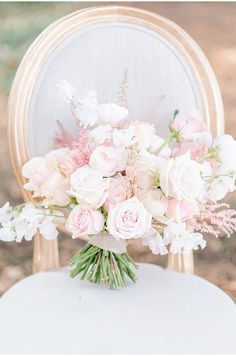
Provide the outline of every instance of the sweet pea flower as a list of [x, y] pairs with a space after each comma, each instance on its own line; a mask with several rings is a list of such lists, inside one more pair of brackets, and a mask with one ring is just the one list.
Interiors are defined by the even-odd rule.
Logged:
[[102, 174], [96, 170], [92, 169], [89, 165], [82, 166], [84, 167], [79, 168], [72, 174], [70, 178], [71, 184], [71, 188], [69, 192], [68, 192], [71, 196], [75, 197], [78, 203], [82, 204], [90, 208], [97, 209], [103, 205], [108, 196], [109, 181], [106, 177], [104, 179]]
[[206, 134], [206, 127], [202, 117], [201, 117], [200, 113], [196, 110], [192, 110], [183, 114], [177, 114], [172, 122], [171, 121], [170, 127], [171, 131], [174, 131], [178, 133], [178, 137], [180, 141], [191, 141], [199, 138]]
[[167, 207], [167, 200], [166, 198], [160, 189], [156, 190], [138, 191], [138, 196], [139, 200], [141, 200], [144, 206], [151, 215], [156, 218], [162, 217], [166, 213]]
[[71, 233], [72, 233], [72, 238], [77, 238], [88, 235], [93, 234], [97, 234], [102, 231], [104, 224], [104, 218], [102, 214], [98, 211], [89, 209], [82, 206], [75, 206], [71, 212], [67, 220], [66, 225], [67, 230]]
[[92, 153], [90, 158], [89, 165], [95, 170], [101, 173], [104, 177], [108, 177], [112, 176], [118, 172], [121, 172], [125, 170], [128, 156], [127, 155], [127, 151], [122, 147], [117, 147], [113, 145], [101, 145], [94, 149]]
[[167, 245], [171, 244], [170, 245], [170, 252], [174, 253], [175, 254], [181, 252], [188, 252], [192, 250], [197, 250], [200, 246], [202, 249], [206, 247], [206, 242], [203, 238], [203, 235], [200, 233], [194, 233], [187, 230], [186, 225], [184, 222], [177, 223], [170, 221], [168, 227], [167, 225], [164, 229], [164, 243]]
[[152, 252], [154, 254], [159, 255], [157, 254], [164, 255], [168, 254], [168, 251], [161, 235], [160, 234], [160, 233], [154, 231], [151, 235], [151, 233], [146, 235], [142, 238], [142, 243], [144, 246], [148, 246]]
[[146, 122], [139, 121], [135, 121], [131, 123], [130, 128], [132, 129], [133, 133], [133, 140], [134, 144], [136, 144], [139, 150], [146, 150], [150, 148], [153, 144], [155, 140], [155, 129], [154, 125], [152, 125]]
[[126, 239], [137, 238], [141, 237], [148, 232], [151, 228], [151, 221], [152, 217], [150, 213], [145, 209], [142, 203], [135, 196], [133, 198], [123, 201], [115, 205], [110, 207], [108, 215], [107, 226], [109, 232], [114, 238], [119, 239]]
[[199, 206], [197, 202], [196, 201], [192, 201], [190, 202], [185, 200], [179, 201], [173, 198], [168, 199], [167, 217], [173, 219], [178, 222], [181, 221], [185, 221], [192, 218], [194, 215], [198, 215], [199, 213]]
[[128, 113], [128, 112], [127, 108], [121, 106], [114, 103], [109, 103], [105, 104], [101, 104], [97, 107], [98, 123], [101, 124], [107, 124], [112, 126], [113, 127], [120, 127], [123, 120], [127, 117]]
[[202, 145], [196, 142], [180, 142], [174, 147], [172, 153], [172, 157], [177, 157], [183, 155], [188, 152], [190, 152], [190, 156], [192, 160], [196, 160], [200, 157], [206, 154], [208, 150], [208, 148], [206, 145]]

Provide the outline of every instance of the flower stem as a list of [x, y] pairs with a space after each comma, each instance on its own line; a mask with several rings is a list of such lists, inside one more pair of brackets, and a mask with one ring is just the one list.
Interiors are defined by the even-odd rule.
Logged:
[[156, 152], [156, 156], [157, 155], [168, 145], [174, 140], [177, 138], [176, 133], [174, 130], [170, 135], [161, 145]]
[[136, 276], [132, 269], [133, 268], [139, 268], [132, 259], [127, 253], [115, 253], [87, 243], [70, 261], [70, 265], [72, 268], [71, 277], [75, 277], [80, 274], [80, 278], [94, 283], [108, 285], [109, 288], [119, 289], [125, 287], [125, 278], [126, 274], [133, 282], [136, 282]]

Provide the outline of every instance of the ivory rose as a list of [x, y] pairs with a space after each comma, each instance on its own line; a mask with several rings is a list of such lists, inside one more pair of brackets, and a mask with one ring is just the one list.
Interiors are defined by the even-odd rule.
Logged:
[[95, 148], [95, 149], [92, 153], [90, 158], [89, 165], [94, 169], [101, 173], [103, 176], [108, 177], [112, 176], [116, 173], [119, 172], [124, 171], [126, 167], [127, 157], [127, 152], [124, 148], [111, 145], [102, 145]]
[[123, 176], [119, 176], [111, 178], [110, 179], [110, 186], [108, 192], [108, 197], [104, 204], [105, 211], [109, 211], [109, 207], [110, 205], [114, 205], [126, 199], [131, 193], [131, 184], [128, 178]]
[[185, 221], [191, 218], [195, 215], [199, 215], [199, 207], [197, 202], [196, 201], [192, 201], [190, 202], [185, 200], [179, 201], [173, 198], [168, 199], [167, 217], [172, 218], [179, 222], [180, 221]]
[[145, 209], [142, 203], [135, 197], [127, 200], [119, 203], [113, 206], [110, 206], [107, 223], [107, 227], [110, 234], [117, 239], [125, 239], [138, 238], [142, 236], [146, 233], [151, 229], [151, 221], [152, 217], [150, 213]]
[[66, 148], [62, 148], [57, 150], [52, 151], [44, 157], [34, 157], [23, 166], [22, 173], [24, 177], [28, 179], [28, 182], [24, 186], [25, 189], [33, 192], [33, 197], [45, 197], [49, 204], [62, 205], [66, 205], [71, 201], [67, 193], [70, 186], [69, 179], [63, 175], [60, 169], [61, 164], [70, 150]]
[[71, 212], [67, 220], [66, 227], [69, 232], [72, 233], [72, 238], [79, 238], [79, 237], [91, 234], [97, 234], [101, 231], [102, 231], [104, 224], [104, 219], [102, 214], [98, 211], [93, 210], [80, 206], [75, 206]]
[[160, 177], [160, 185], [162, 189], [166, 196], [174, 198], [178, 200], [184, 200], [191, 201], [196, 199], [199, 195], [202, 190], [204, 185], [204, 181], [201, 176], [201, 172], [202, 166], [198, 163], [190, 159], [190, 155], [189, 152], [185, 154], [176, 158], [166, 159], [166, 163], [161, 166], [159, 171]]
[[174, 130], [178, 132], [180, 137], [180, 140], [192, 140], [197, 139], [203, 136], [206, 132], [207, 131], [203, 119], [200, 114], [197, 110], [194, 110], [187, 112], [184, 114], [177, 114], [175, 118], [171, 124], [170, 123], [171, 130]]
[[72, 174], [70, 179], [71, 183], [71, 189], [68, 193], [72, 196], [75, 197], [78, 202], [92, 208], [97, 209], [103, 205], [108, 196], [109, 180], [103, 177], [101, 173], [93, 169], [88, 165], [86, 165], [80, 168], [79, 168]]

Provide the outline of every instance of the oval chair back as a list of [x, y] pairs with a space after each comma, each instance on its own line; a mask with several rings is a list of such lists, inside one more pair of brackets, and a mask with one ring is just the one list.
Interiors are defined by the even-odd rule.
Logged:
[[[118, 101], [128, 106], [134, 118], [151, 121], [157, 126], [159, 135], [167, 135], [168, 124], [176, 109], [184, 111], [194, 107], [200, 111], [213, 134], [222, 133], [224, 126], [223, 108], [219, 88], [213, 72], [203, 52], [189, 35], [173, 22], [156, 14], [133, 8], [121, 6], [106, 6], [102, 7], [93, 7], [73, 13], [56, 21], [44, 30], [32, 44], [25, 55], [18, 69], [11, 92], [9, 106], [9, 139], [12, 162], [17, 179], [26, 200], [31, 200], [32, 196], [22, 189], [25, 181], [21, 173], [22, 166], [30, 157], [46, 154], [52, 147], [52, 138], [56, 133], [58, 119], [69, 131], [74, 128], [68, 108], [57, 90], [57, 85], [66, 80], [78, 88], [82, 92], [87, 89], [95, 89], [98, 93], [100, 102]], [[45, 241], [38, 234], [34, 241], [34, 271], [42, 271], [58, 266], [58, 250], [57, 241]], [[194, 269], [191, 254], [183, 257], [170, 255], [168, 267], [190, 272]]]

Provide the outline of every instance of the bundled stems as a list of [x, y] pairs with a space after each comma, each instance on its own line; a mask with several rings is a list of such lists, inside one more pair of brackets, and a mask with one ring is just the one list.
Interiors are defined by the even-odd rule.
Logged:
[[139, 268], [132, 259], [127, 253], [117, 253], [106, 250], [88, 243], [70, 260], [70, 265], [72, 268], [71, 275], [74, 279], [78, 274], [82, 280], [86, 280], [95, 283], [108, 285], [109, 288], [121, 289], [125, 286], [125, 278], [126, 274], [133, 282], [136, 282], [136, 276], [134, 272], [133, 273], [133, 268]]

